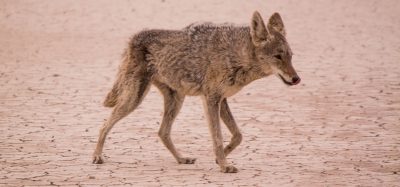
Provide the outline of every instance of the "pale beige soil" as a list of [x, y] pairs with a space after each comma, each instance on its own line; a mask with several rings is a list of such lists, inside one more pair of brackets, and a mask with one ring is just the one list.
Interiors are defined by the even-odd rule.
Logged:
[[[70, 185], [93, 186], [101, 185], [170, 186], [176, 185], [243, 186], [400, 186], [400, 1], [394, 0], [375, 1], [367, 0], [349, 1], [345, 0], [315, 1], [199, 1], [103, 1], [91, 0], [83, 1], [63, 0], [57, 1], [1, 0], [0, 5], [0, 186], [21, 186]], [[286, 24], [289, 42], [295, 55], [293, 62], [303, 81], [299, 86], [287, 87], [274, 76], [256, 81], [229, 100], [235, 117], [244, 135], [244, 141], [229, 157], [229, 161], [234, 163], [240, 170], [238, 174], [226, 174], [220, 173], [213, 156], [210, 137], [204, 117], [200, 98], [188, 97], [173, 129], [173, 138], [178, 148], [184, 155], [199, 158], [194, 165], [178, 165], [156, 135], [162, 112], [162, 99], [156, 89], [152, 88], [142, 105], [136, 111], [116, 125], [105, 144], [105, 165], [91, 165], [91, 157], [98, 135], [99, 128], [111, 110], [101, 106], [102, 100], [113, 83], [122, 51], [131, 35], [145, 28], [160, 28], [179, 29], [194, 21], [230, 22], [247, 25], [254, 10], [259, 10], [265, 19], [275, 11], [280, 12]], [[224, 128], [225, 140], [229, 140], [230, 136]]]

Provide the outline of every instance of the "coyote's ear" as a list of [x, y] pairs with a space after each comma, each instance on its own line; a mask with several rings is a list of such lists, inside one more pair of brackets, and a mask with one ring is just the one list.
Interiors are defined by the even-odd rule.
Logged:
[[263, 20], [261, 16], [258, 11], [255, 11], [253, 14], [251, 22], [251, 35], [253, 43], [257, 46], [259, 46], [266, 42], [268, 37], [268, 32], [266, 28]]
[[286, 36], [286, 32], [284, 26], [281, 16], [280, 17], [279, 13], [274, 13], [270, 18], [268, 24], [268, 29], [269, 31], [274, 30], [280, 33], [284, 36]]

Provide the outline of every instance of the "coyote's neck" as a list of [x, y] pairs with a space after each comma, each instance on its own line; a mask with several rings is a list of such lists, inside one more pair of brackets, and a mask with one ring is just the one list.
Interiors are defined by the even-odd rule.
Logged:
[[238, 52], [240, 60], [239, 61], [239, 67], [235, 77], [235, 82], [243, 86], [244, 86], [250, 83], [255, 80], [265, 77], [271, 74], [271, 71], [260, 63], [258, 61], [254, 54], [254, 50], [255, 50], [254, 46], [250, 38], [250, 34], [248, 31], [248, 35], [247, 37], [243, 37], [239, 43], [242, 45], [236, 49], [239, 49], [239, 52]]
[[261, 68], [261, 67], [254, 64], [251, 64], [247, 66], [243, 66], [238, 69], [236, 74], [235, 77], [235, 83], [239, 85], [240, 86], [245, 86], [250, 83], [258, 79], [265, 77], [269, 75], [269, 73], [265, 73]]

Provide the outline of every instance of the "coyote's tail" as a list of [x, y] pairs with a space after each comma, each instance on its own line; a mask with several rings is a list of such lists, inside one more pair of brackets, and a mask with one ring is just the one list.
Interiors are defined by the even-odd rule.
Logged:
[[120, 92], [122, 88], [122, 85], [124, 81], [124, 74], [126, 73], [126, 69], [125, 68], [127, 63], [129, 63], [128, 50], [128, 49], [124, 52], [123, 56], [123, 60], [122, 63], [119, 68], [116, 80], [114, 83], [112, 90], [108, 93], [103, 103], [104, 106], [107, 107], [114, 107], [117, 103], [118, 97]]
[[116, 81], [112, 89], [107, 95], [103, 103], [104, 106], [107, 107], [113, 107], [117, 104], [118, 94], [118, 82]]
[[145, 65], [146, 66], [144, 58], [145, 54], [143, 49], [134, 45], [132, 40], [129, 44], [128, 48], [124, 51], [121, 65], [120, 65], [116, 80], [111, 91], [107, 95], [103, 103], [104, 107], [114, 107], [118, 103], [118, 99], [124, 89], [130, 89], [130, 83], [134, 82], [137, 75], [141, 70], [146, 69]]

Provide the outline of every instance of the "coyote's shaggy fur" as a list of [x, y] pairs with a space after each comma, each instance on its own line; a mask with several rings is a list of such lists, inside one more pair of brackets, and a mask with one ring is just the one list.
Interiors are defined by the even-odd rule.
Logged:
[[[141, 102], [152, 84], [158, 88], [164, 97], [164, 112], [159, 134], [162, 141], [178, 162], [184, 164], [191, 164], [195, 162], [194, 158], [183, 157], [176, 149], [170, 138], [171, 126], [181, 107], [186, 95], [197, 96], [202, 96], [212, 138], [217, 162], [223, 172], [238, 172], [235, 167], [227, 163], [226, 156], [240, 144], [242, 136], [231, 113], [226, 98], [233, 95], [246, 85], [255, 80], [273, 74], [281, 78], [285, 84], [294, 85], [301, 82], [291, 63], [292, 52], [285, 38], [286, 32], [280, 15], [276, 12], [271, 16], [266, 27], [263, 20], [258, 12], [254, 12], [250, 26], [244, 27], [238, 27], [231, 25], [193, 24], [181, 30], [148, 30], [140, 32], [133, 36], [124, 54], [123, 61], [119, 70], [117, 79], [111, 91], [107, 96], [103, 106], [114, 107], [112, 114], [101, 129], [97, 146], [94, 153], [93, 162], [99, 164], [103, 162], [101, 155], [106, 136], [114, 124], [134, 110]], [[220, 117], [233, 136], [230, 143], [224, 148], [221, 132]]]

